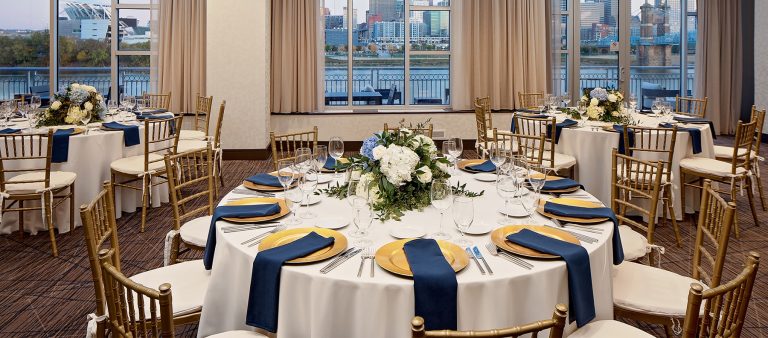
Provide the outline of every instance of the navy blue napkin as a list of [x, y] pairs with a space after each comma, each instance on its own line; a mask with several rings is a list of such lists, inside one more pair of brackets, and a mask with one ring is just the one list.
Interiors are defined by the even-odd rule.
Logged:
[[328, 157], [323, 167], [325, 169], [330, 170], [334, 170], [336, 165], [336, 160], [332, 157]]
[[695, 117], [689, 117], [675, 116], [673, 120], [684, 123], [697, 124], [708, 124], [710, 128], [711, 136], [712, 134], [713, 139], [716, 139], [716, 133], [714, 125], [715, 124], [711, 121], [706, 119]]
[[[578, 124], [578, 122], [570, 119], [567, 119], [559, 123], [556, 123], [555, 143], [559, 143], [559, 139], [563, 128], [570, 127]], [[547, 138], [551, 137], [551, 129], [547, 127]]]
[[415, 314], [424, 318], [426, 330], [457, 330], [457, 298], [458, 288], [455, 272], [445, 258], [437, 243], [434, 239], [415, 239], [406, 243], [403, 248], [414, 278], [415, 307]]
[[542, 235], [527, 229], [523, 229], [519, 232], [507, 236], [507, 240], [516, 244], [545, 253], [560, 256], [565, 260], [567, 269], [569, 293], [569, 316], [570, 322], [577, 321], [577, 327], [582, 327], [596, 317], [589, 257], [587, 251], [581, 246]]
[[619, 226], [619, 222], [614, 212], [609, 208], [604, 207], [598, 208], [589, 208], [565, 205], [548, 202], [546, 202], [544, 206], [544, 212], [560, 216], [564, 216], [584, 219], [593, 218], [608, 218], [613, 222], [614, 226], [612, 237], [613, 255], [613, 264], [618, 265], [622, 263], [624, 259], [623, 249], [618, 226]]
[[144, 110], [143, 110], [135, 112], [135, 114], [139, 115], [140, 114], [144, 114], [148, 115], [155, 114], [167, 113], [169, 111], [165, 109], [146, 109]]
[[220, 206], [215, 208], [209, 228], [208, 236], [203, 259], [204, 265], [206, 270], [210, 270], [212, 267], [216, 244], [216, 233], [215, 226], [216, 222], [222, 218], [239, 218], [260, 217], [273, 215], [280, 212], [280, 206], [276, 203], [271, 204], [246, 205], [234, 206]]
[[247, 181], [255, 184], [274, 187], [282, 187], [278, 177], [276, 176], [264, 173], [260, 173], [245, 179]]
[[281, 270], [283, 265], [286, 261], [305, 256], [333, 244], [335, 239], [333, 237], [327, 238], [312, 232], [302, 238], [288, 244], [259, 252], [253, 262], [250, 290], [246, 318], [246, 324], [272, 332], [277, 332], [279, 297]]
[[59, 129], [54, 132], [53, 137], [52, 153], [52, 157], [51, 161], [54, 163], [58, 163], [67, 162], [68, 157], [69, 139], [75, 128], [69, 128], [67, 129]]
[[487, 160], [486, 161], [480, 164], [467, 166], [465, 167], [471, 170], [483, 172], [494, 172], [496, 169], [496, 167], [491, 160]]
[[127, 147], [140, 144], [139, 127], [134, 125], [125, 125], [115, 122], [102, 123], [103, 127], [116, 130], [123, 130], [124, 144]]
[[7, 128], [5, 129], [0, 130], [0, 134], [14, 134], [19, 132], [20, 130], [21, 129]]
[[649, 109], [643, 109], [638, 112], [641, 114], [653, 114], [653, 111]]
[[563, 178], [561, 179], [553, 180], [549, 180], [545, 182], [543, 188], [542, 186], [542, 191], [553, 190], [559, 190], [568, 189], [576, 187], [581, 187], [579, 188], [584, 189], [583, 185], [576, 181], [568, 178]]
[[[697, 128], [678, 127], [678, 131], [684, 131], [688, 132], [691, 137], [693, 151], [694, 155], [702, 152], [701, 135], [701, 130]], [[658, 127], [667, 128], [673, 128], [673, 125], [669, 123], [660, 123]]]
[[[626, 153], [623, 129], [624, 131], [624, 126], [615, 124], [613, 127], [619, 134], [619, 140], [618, 149], [619, 153], [631, 156], [632, 152], [628, 154]], [[629, 146], [634, 148], [635, 144], [635, 136], [633, 131], [630, 127], [628, 130]]]
[[[529, 115], [527, 114], [523, 116], [527, 118], [531, 118], [544, 119], [549, 118], [549, 116], [541, 114], [533, 115]], [[511, 126], [510, 131], [514, 133], [516, 129], [516, 125], [514, 115], [511, 124]], [[537, 113], [539, 112], [537, 111], [536, 111]]]

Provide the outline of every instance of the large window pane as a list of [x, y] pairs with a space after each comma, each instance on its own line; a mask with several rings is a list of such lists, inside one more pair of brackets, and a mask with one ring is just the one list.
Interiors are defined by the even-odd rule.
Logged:
[[151, 85], [150, 80], [150, 56], [132, 55], [128, 56], [119, 56], [118, 59], [119, 66], [118, 71], [118, 81], [120, 85], [120, 92], [128, 95], [135, 96], [140, 95], [146, 92], [150, 92]]
[[325, 0], [323, 11], [325, 55], [324, 61], [325, 67], [325, 105], [346, 105], [348, 101], [348, 49], [347, 0]]
[[596, 87], [618, 88], [618, 53], [611, 50], [611, 44], [619, 41], [618, 16], [617, 12], [619, 0], [592, 1], [580, 0], [580, 13], [576, 16], [579, 30], [580, 42], [580, 92]]
[[118, 9], [119, 19], [118, 18], [119, 29], [119, 50], [130, 51], [150, 51], [150, 27], [149, 23], [150, 17], [150, 10], [146, 9]]
[[411, 11], [411, 33], [410, 37], [411, 51], [446, 51], [450, 50], [450, 16], [449, 11]]
[[110, 27], [111, 13], [111, 0], [97, 0], [86, 2], [77, 2], [65, 0], [59, 0], [58, 37], [59, 80], [58, 87], [60, 87], [76, 82], [93, 86], [103, 93], [108, 92], [110, 85], [111, 48], [110, 41], [113, 32]]
[[[49, 0], [26, 0], [24, 1], [8, 1], [4, 3], [0, 12], [0, 100], [10, 99], [19, 94], [29, 93], [31, 89], [38, 92], [42, 90], [47, 91], [49, 80]], [[41, 88], [31, 88], [37, 86]]]
[[410, 70], [411, 104], [420, 105], [446, 105], [450, 103], [450, 55], [412, 55], [410, 58]]
[[352, 92], [354, 105], [402, 104], [402, 95], [405, 72], [405, 59], [404, 44], [406, 36], [406, 25], [403, 14], [403, 9], [398, 0], [353, 0], [353, 7], [353, 74]]
[[688, 12], [686, 13], [687, 21], [687, 58], [686, 63], [687, 67], [686, 76], [686, 89], [695, 96], [699, 96], [695, 91], [694, 77], [695, 73], [695, 68], [696, 52], [698, 25], [697, 4], [696, 0], [688, 0]]

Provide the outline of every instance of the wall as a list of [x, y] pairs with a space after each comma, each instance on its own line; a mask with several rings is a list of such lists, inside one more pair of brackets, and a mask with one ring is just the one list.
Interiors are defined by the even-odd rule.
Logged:
[[222, 99], [227, 101], [226, 114], [222, 132], [222, 148], [227, 149], [262, 149], [267, 148], [270, 122], [269, 106], [270, 4], [270, 0], [210, 0], [207, 4], [207, 94], [215, 97], [214, 107], [218, 107]]
[[[764, 0], [759, 0], [755, 2], [755, 32], [754, 36], [755, 42], [754, 54], [755, 66], [755, 98], [756, 104], [759, 108], [764, 109], [768, 106], [768, 63], [765, 59], [768, 54], [768, 21], [763, 18], [768, 17], [768, 1]], [[766, 121], [766, 128], [764, 128], [764, 134], [768, 134], [768, 121]]]

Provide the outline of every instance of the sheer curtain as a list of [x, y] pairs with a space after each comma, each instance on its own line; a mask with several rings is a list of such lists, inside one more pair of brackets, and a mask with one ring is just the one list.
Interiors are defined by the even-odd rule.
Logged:
[[547, 1], [537, 0], [454, 0], [452, 3], [454, 16], [452, 22], [453, 45], [452, 82], [452, 107], [457, 110], [472, 110], [474, 97], [491, 96], [492, 109], [513, 109], [517, 107], [517, 92], [546, 91], [548, 86], [548, 71], [547, 61], [550, 57], [548, 45], [551, 41], [546, 5]]

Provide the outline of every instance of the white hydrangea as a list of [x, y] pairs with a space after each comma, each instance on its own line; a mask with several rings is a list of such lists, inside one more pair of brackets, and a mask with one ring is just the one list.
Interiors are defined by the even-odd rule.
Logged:
[[87, 111], [91, 111], [93, 108], [94, 107], [92, 103], [90, 102], [86, 102], [84, 105], [85, 110]]
[[422, 166], [421, 168], [417, 169], [417, 171], [421, 171], [423, 173], [417, 174], [417, 178], [420, 182], [425, 184], [428, 183], [432, 181], [432, 172], [430, 168], [426, 166]]
[[406, 182], [410, 182], [411, 178], [416, 166], [419, 162], [419, 158], [417, 154], [408, 148], [396, 145], [390, 145], [386, 150], [380, 161], [381, 171], [389, 182], [396, 186], [401, 186]]
[[[381, 201], [381, 197], [379, 193], [379, 189], [378, 184], [375, 183], [375, 177], [373, 173], [367, 173], [360, 176], [359, 181], [357, 188], [355, 192], [356, 195], [364, 198], [368, 198], [369, 201], [373, 203], [377, 203]], [[366, 189], [368, 190], [366, 195]]]
[[590, 119], [598, 119], [600, 113], [598, 107], [592, 106], [591, 106], [587, 108], [587, 114]]
[[94, 93], [98, 92], [97, 91], [95, 87], [94, 86], [84, 85], [83, 88], [89, 92]]
[[386, 151], [386, 147], [385, 147], [382, 145], [377, 145], [372, 151], [373, 156], [374, 160], [380, 160]]
[[57, 110], [61, 107], [62, 103], [61, 102], [57, 100], [52, 103], [50, 107], [52, 111], [53, 110]]
[[70, 86], [71, 90], [79, 89], [81, 86], [80, 84], [76, 83], [72, 83]]
[[592, 98], [590, 102], [590, 105], [593, 106], [597, 106], [599, 104], [599, 100], [596, 98]]
[[74, 106], [71, 106], [65, 118], [65, 122], [70, 124], [74, 124], [82, 120], [86, 112], [85, 110], [81, 110], [79, 107], [72, 105]]
[[424, 147], [428, 152], [432, 159], [437, 153], [437, 147], [432, 139], [424, 135], [418, 134], [420, 135], [415, 135], [411, 142], [410, 141], [409, 147], [414, 150], [418, 149], [420, 147]]
[[608, 101], [613, 102], [617, 102], [618, 98], [615, 94], [609, 94], [608, 97]]

